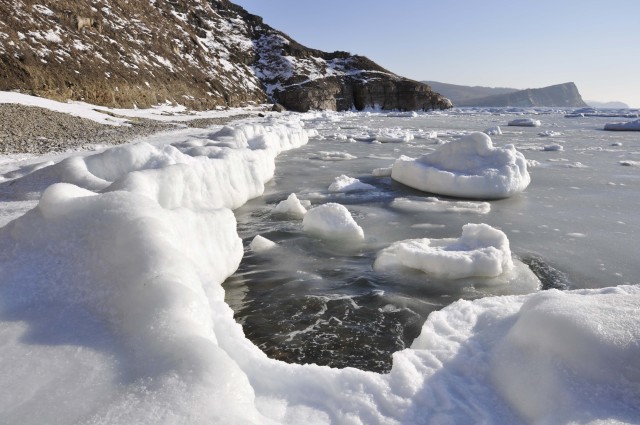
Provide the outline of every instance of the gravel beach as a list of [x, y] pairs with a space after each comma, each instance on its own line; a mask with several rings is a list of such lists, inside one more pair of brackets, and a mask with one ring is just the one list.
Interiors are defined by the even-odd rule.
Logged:
[[188, 127], [204, 128], [215, 125], [220, 125], [249, 116], [236, 115], [231, 117], [196, 119], [190, 121], [172, 122], [162, 122], [145, 119], [131, 119], [131, 126], [113, 126], [101, 124], [94, 121], [38, 107], [7, 103], [0, 105], [0, 154], [30, 153], [35, 154], [43, 154], [53, 152], [62, 152], [71, 149], [81, 149], [85, 146], [100, 144], [116, 145], [128, 142], [136, 138], [159, 132]]

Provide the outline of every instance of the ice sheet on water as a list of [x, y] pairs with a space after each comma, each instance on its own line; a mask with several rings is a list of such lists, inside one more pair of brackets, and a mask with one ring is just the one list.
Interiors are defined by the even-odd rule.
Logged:
[[484, 133], [476, 132], [441, 146], [435, 151], [415, 159], [402, 156], [393, 164], [392, 178], [411, 187], [427, 192], [457, 197], [483, 199], [506, 198], [524, 190], [531, 183], [525, 157], [512, 146], [494, 147], [491, 138]]

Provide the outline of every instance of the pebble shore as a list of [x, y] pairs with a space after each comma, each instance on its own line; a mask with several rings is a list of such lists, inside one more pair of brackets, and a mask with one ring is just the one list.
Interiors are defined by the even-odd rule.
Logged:
[[196, 119], [192, 121], [178, 122], [162, 122], [145, 119], [131, 119], [131, 126], [113, 126], [101, 124], [94, 121], [38, 107], [8, 104], [0, 104], [0, 154], [12, 154], [21, 153], [42, 154], [81, 149], [86, 146], [99, 144], [114, 145], [125, 143], [137, 138], [159, 132], [182, 128], [186, 126], [204, 128], [215, 125], [221, 125], [246, 116], [237, 116], [218, 118]]

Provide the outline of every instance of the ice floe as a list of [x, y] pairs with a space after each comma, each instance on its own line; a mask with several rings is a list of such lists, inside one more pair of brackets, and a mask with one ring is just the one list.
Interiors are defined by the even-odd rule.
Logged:
[[371, 184], [364, 183], [357, 179], [344, 175], [342, 175], [335, 178], [334, 182], [329, 186], [328, 190], [331, 192], [344, 192], [361, 191], [376, 190], [375, 186], [369, 185]]
[[415, 159], [403, 156], [394, 163], [392, 173], [393, 179], [416, 189], [432, 193], [465, 198], [486, 199], [506, 198], [524, 190], [531, 183], [525, 157], [512, 146], [494, 147], [490, 137], [483, 133], [477, 132], [462, 137], [458, 140], [440, 146], [434, 151]]
[[282, 214], [287, 215], [298, 218], [302, 218], [307, 212], [307, 210], [300, 200], [298, 198], [295, 193], [291, 193], [287, 199], [280, 202], [275, 207], [272, 212], [275, 214]]
[[364, 239], [364, 231], [355, 221], [347, 208], [340, 204], [332, 203], [327, 203], [314, 208], [308, 211], [303, 220], [303, 227], [305, 232], [326, 239], [336, 239], [348, 241], [359, 241]]
[[485, 224], [468, 224], [463, 227], [461, 237], [448, 239], [431, 239], [427, 238], [406, 240], [395, 243], [378, 254], [374, 266], [375, 270], [384, 270], [401, 266], [419, 270], [436, 277], [448, 279], [458, 279], [470, 277], [496, 277], [500, 275], [514, 267], [508, 240], [505, 234], [501, 231]]
[[604, 125], [604, 130], [613, 131], [640, 131], [640, 120], [636, 120], [634, 121], [624, 122], [612, 123], [608, 123]]
[[541, 124], [540, 120], [537, 120], [529, 118], [522, 118], [518, 119], [515, 119], [508, 122], [508, 126], [513, 126], [532, 127], [537, 127], [541, 126]]

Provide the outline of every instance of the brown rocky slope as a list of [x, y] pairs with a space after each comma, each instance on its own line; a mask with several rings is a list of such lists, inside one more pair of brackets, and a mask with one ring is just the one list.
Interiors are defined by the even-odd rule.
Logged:
[[59, 100], [80, 100], [113, 107], [146, 107], [167, 101], [182, 104], [195, 109], [246, 105], [250, 103], [277, 102], [292, 110], [326, 109], [339, 110], [370, 107], [405, 110], [447, 108], [451, 106], [449, 101], [431, 90], [428, 85], [400, 77], [380, 67], [368, 59], [343, 52], [327, 53], [302, 46], [283, 33], [264, 24], [261, 18], [226, 0], [89, 0], [85, 2], [66, 0], [0, 0], [0, 90], [17, 90]]

